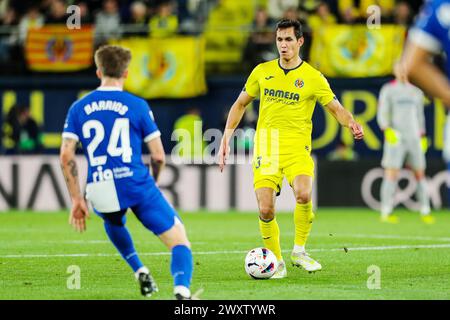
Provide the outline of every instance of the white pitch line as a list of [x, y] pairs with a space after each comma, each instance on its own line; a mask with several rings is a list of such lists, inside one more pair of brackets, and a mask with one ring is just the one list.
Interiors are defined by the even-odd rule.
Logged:
[[[409, 240], [413, 240], [436, 241], [441, 241], [448, 242], [450, 241], [450, 237], [441, 237], [419, 236], [409, 236], [393, 235], [371, 234], [338, 234], [340, 233], [335, 234], [331, 232], [327, 235], [330, 237], [339, 237], [360, 238], [383, 239], [388, 239]], [[319, 233], [321, 234], [316, 234], [316, 236], [326, 236], [325, 234]], [[314, 234], [311, 235], [314, 236]], [[329, 235], [332, 234], [332, 236]]]
[[[450, 243], [448, 244], [410, 245], [385, 246], [363, 247], [357, 247], [345, 248], [349, 251], [367, 251], [390, 250], [415, 249], [435, 249], [450, 248]], [[79, 254], [33, 254], [11, 255], [0, 255], [0, 258], [46, 258], [69, 257], [110, 257], [119, 256], [119, 254], [87, 253], [81, 253]], [[194, 255], [204, 255], [227, 254], [245, 254], [247, 251], [235, 250], [229, 251], [205, 251], [193, 252]], [[314, 252], [344, 251], [344, 248], [334, 248], [330, 249], [322, 248], [312, 249], [307, 251]], [[139, 253], [140, 256], [153, 256], [170, 255], [170, 252], [155, 252], [151, 253]], [[284, 252], [290, 252], [290, 250], [281, 250]]]
[[[372, 234], [345, 234], [335, 233], [329, 232], [331, 233], [322, 233], [312, 234], [312, 237], [319, 237], [328, 238], [332, 237], [337, 238], [356, 238], [379, 239], [391, 239], [402, 240], [437, 241], [450, 242], [450, 237], [441, 237], [419, 236], [408, 236], [394, 235]], [[39, 244], [81, 244], [85, 245], [92, 244], [112, 244], [109, 240], [65, 240], [61, 241], [40, 241]], [[36, 241], [28, 240], [20, 240], [18, 241], [14, 241], [14, 244], [31, 243], [36, 243]], [[209, 242], [201, 241], [191, 241], [192, 244], [206, 244]], [[134, 241], [135, 244], [141, 244], [148, 243], [148, 241]], [[293, 235], [293, 233], [285, 232], [284, 235]], [[238, 244], [242, 242], [233, 242], [229, 244]], [[0, 249], [2, 246], [0, 243]]]
[[436, 241], [443, 241], [447, 242], [450, 241], [450, 238], [446, 237], [436, 237], [414, 236], [402, 236], [383, 234], [335, 234], [331, 233], [333, 234], [332, 236], [328, 235], [331, 237], [339, 237], [360, 238], [381, 239], [387, 239], [408, 240], [415, 240]]
[[[357, 247], [347, 248], [348, 251], [372, 251], [385, 250], [408, 249], [423, 249], [421, 248], [428, 249], [450, 248], [450, 244], [431, 244], [429, 245], [403, 245], [385, 246], [363, 247]], [[335, 248], [331, 249], [315, 249], [307, 250], [314, 252], [314, 251], [318, 252], [329, 251], [341, 251], [345, 249], [343, 248]], [[289, 250], [284, 250], [287, 251], [291, 251]]]
[[[29, 244], [29, 243], [38, 244], [80, 244], [84, 245], [91, 244], [112, 244], [111, 241], [107, 240], [77, 240], [55, 241], [38, 241], [38, 242], [31, 240], [20, 240], [12, 242], [14, 245]], [[133, 241], [135, 245], [136, 244], [144, 244], [148, 243], [152, 241], [151, 237], [149, 241]], [[210, 242], [200, 241], [191, 241], [191, 244], [197, 244], [204, 245], [202, 244], [207, 244]], [[6, 244], [2, 247], [9, 247], [10, 243]], [[2, 246], [2, 244], [0, 244], [0, 249]]]

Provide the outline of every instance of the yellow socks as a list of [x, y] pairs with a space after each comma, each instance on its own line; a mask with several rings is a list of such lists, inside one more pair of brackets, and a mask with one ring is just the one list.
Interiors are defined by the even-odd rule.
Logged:
[[[312, 203], [311, 201], [305, 204], [296, 204], [294, 213], [295, 233], [295, 237], [294, 244], [299, 247], [304, 247], [311, 230], [314, 218], [314, 214], [312, 211]], [[259, 224], [261, 235], [263, 239], [264, 246], [274, 253], [278, 260], [282, 260], [280, 241], [280, 230], [275, 217], [274, 219], [267, 222], [259, 219]]]
[[261, 235], [263, 239], [264, 246], [273, 252], [279, 261], [282, 260], [281, 250], [280, 245], [280, 238], [279, 240], [280, 232], [279, 227], [277, 222], [275, 218], [267, 222], [259, 219], [259, 224]]
[[311, 201], [305, 204], [299, 204], [297, 203], [295, 208], [294, 215], [295, 233], [295, 237], [294, 244], [298, 246], [305, 246], [308, 237], [312, 227], [312, 223], [314, 218], [314, 214], [312, 211], [312, 203]]

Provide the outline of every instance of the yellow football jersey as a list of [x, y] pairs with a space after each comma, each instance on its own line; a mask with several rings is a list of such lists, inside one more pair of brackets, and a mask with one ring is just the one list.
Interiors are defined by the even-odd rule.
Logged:
[[320, 72], [304, 61], [297, 67], [293, 69], [283, 69], [279, 63], [279, 59], [271, 61], [259, 64], [252, 72], [246, 82], [244, 90], [251, 96], [260, 98], [259, 116], [255, 138], [255, 151], [259, 148], [267, 148], [267, 142], [271, 140], [270, 146], [277, 141], [279, 150], [266, 150], [262, 153], [272, 154], [277, 153], [282, 154], [305, 151], [310, 153], [311, 149], [312, 119], [313, 112], [317, 101], [324, 107], [335, 98], [327, 80]]

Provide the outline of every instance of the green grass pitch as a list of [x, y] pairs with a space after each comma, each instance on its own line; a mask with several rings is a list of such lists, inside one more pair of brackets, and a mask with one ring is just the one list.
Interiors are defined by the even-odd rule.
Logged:
[[[195, 269], [193, 279], [192, 290], [205, 289], [201, 299], [227, 300], [232, 299], [254, 300], [260, 299], [450, 299], [450, 214], [444, 211], [436, 212], [437, 224], [427, 226], [421, 222], [417, 213], [399, 210], [400, 225], [380, 224], [377, 212], [366, 209], [323, 209], [316, 210], [316, 218], [307, 248], [312, 256], [322, 263], [323, 270], [313, 275], [288, 264], [288, 277], [280, 280], [253, 280], [245, 273], [243, 263], [247, 251], [255, 247], [262, 246], [256, 213], [215, 213], [201, 212], [181, 214], [192, 243]], [[104, 232], [101, 219], [93, 214], [88, 223], [88, 231], [83, 234], [76, 234], [67, 223], [67, 213], [8, 212], [0, 214], [0, 299], [142, 299], [131, 271], [118, 255]], [[142, 259], [150, 268], [160, 291], [149, 299], [172, 299], [172, 282], [169, 270], [170, 255], [156, 237], [142, 226], [132, 214], [128, 214], [128, 226]], [[289, 253], [293, 243], [294, 231], [292, 214], [280, 213], [276, 216], [280, 226], [282, 247], [285, 260], [289, 261]], [[66, 271], [71, 264], [80, 267], [81, 289], [67, 289], [67, 279], [72, 275]], [[377, 266], [380, 271], [380, 289], [369, 289], [367, 285], [369, 277], [373, 276], [370, 266]]]

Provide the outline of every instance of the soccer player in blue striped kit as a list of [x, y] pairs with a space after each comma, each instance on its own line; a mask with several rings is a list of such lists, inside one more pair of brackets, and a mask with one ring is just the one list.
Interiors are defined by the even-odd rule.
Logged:
[[[145, 100], [123, 91], [124, 82], [128, 74], [128, 66], [131, 59], [131, 52], [127, 49], [117, 46], [108, 45], [98, 49], [95, 54], [95, 61], [97, 68], [97, 75], [101, 80], [101, 86], [73, 104], [69, 110], [64, 127], [60, 156], [61, 165], [72, 201], [72, 205], [69, 222], [80, 232], [86, 230], [86, 219], [89, 215], [86, 201], [80, 190], [75, 153], [79, 141], [88, 161], [88, 171], [86, 191], [86, 199], [90, 201], [96, 213], [104, 220], [104, 226], [108, 237], [134, 272], [144, 296], [149, 296], [158, 289], [149, 269], [142, 263], [134, 247], [132, 239], [125, 225], [127, 209], [131, 209], [142, 224], [160, 238], [172, 253], [171, 272], [174, 279], [174, 294], [177, 299], [191, 299], [190, 286], [193, 268], [192, 254], [185, 229], [178, 214], [163, 196], [156, 183], [165, 162], [165, 154], [158, 129], [151, 110]], [[152, 177], [142, 160], [142, 142], [145, 142], [151, 153]]]

